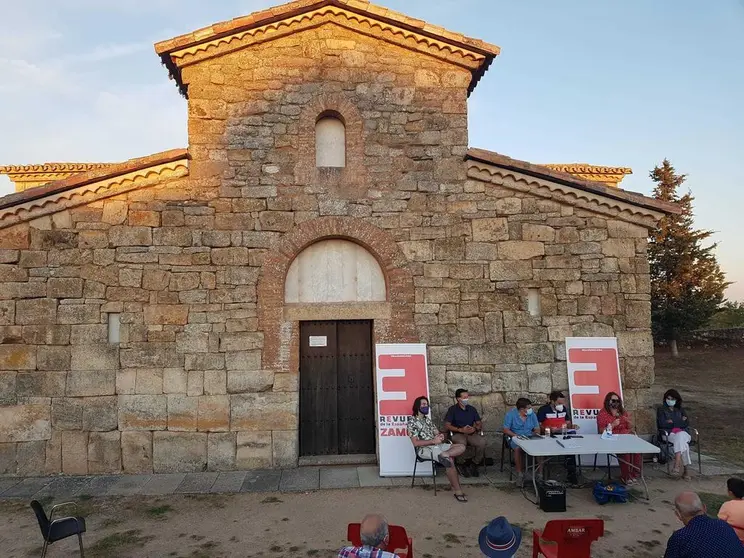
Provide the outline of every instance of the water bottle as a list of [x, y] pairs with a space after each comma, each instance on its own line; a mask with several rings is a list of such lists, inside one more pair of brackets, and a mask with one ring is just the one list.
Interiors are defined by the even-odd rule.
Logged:
[[606, 427], [605, 433], [606, 432], [608, 436], [612, 436], [612, 432], [613, 428], [611, 423], [609, 423]]

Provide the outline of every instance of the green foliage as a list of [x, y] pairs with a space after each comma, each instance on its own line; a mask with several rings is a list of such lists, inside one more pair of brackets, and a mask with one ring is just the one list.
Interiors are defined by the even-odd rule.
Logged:
[[744, 302], [733, 302], [727, 301], [719, 311], [714, 314], [706, 326], [711, 329], [720, 329], [744, 327]]
[[649, 173], [655, 184], [654, 197], [659, 200], [678, 204], [682, 210], [680, 215], [666, 215], [661, 221], [658, 228], [651, 236], [649, 242], [649, 259], [651, 270], [652, 323], [654, 337], [658, 340], [678, 340], [683, 338], [687, 332], [697, 329], [706, 324], [716, 312], [724, 299], [724, 291], [728, 285], [715, 257], [715, 242], [705, 247], [703, 243], [711, 237], [713, 231], [694, 229], [692, 203], [694, 199], [690, 192], [680, 196], [678, 190], [687, 176], [678, 174], [666, 158], [661, 165]]

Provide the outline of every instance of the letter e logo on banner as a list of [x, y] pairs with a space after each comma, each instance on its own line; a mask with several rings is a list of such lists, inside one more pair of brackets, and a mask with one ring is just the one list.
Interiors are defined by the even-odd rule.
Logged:
[[403, 395], [403, 398], [389, 399], [380, 399], [379, 415], [410, 415], [414, 400], [418, 397], [427, 393], [427, 383], [426, 364], [424, 355], [413, 354], [415, 355], [378, 355], [378, 370], [403, 370], [404, 374], [400, 376], [382, 377], [382, 391], [386, 394], [394, 393]]
[[[621, 389], [616, 350], [611, 348], [596, 348], [588, 349], [574, 348], [569, 350], [569, 362], [575, 367], [573, 381], [579, 393], [572, 393], [571, 402], [573, 409], [602, 409], [605, 395], [610, 392], [622, 393]], [[590, 365], [583, 369], [575, 365], [586, 364]]]

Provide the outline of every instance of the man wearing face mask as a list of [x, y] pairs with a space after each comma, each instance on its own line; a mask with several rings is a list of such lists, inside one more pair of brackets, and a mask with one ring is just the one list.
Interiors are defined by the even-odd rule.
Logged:
[[[505, 415], [503, 428], [504, 434], [510, 437], [523, 436], [529, 436], [540, 433], [540, 426], [533, 410], [531, 401], [526, 398], [519, 398], [516, 403], [515, 408], [512, 409]], [[524, 468], [522, 451], [513, 439], [510, 439], [510, 445], [514, 452], [515, 464], [517, 471], [517, 475], [516, 482], [519, 487], [524, 481]]]
[[[554, 433], [559, 433], [564, 426], [568, 429], [576, 429], [577, 427], [571, 423], [571, 413], [566, 403], [565, 395], [559, 391], [552, 391], [549, 396], [549, 403], [540, 407], [537, 414], [537, 418], [543, 432], [547, 427]], [[568, 473], [567, 478], [568, 482], [573, 485], [578, 484], [576, 461], [575, 456], [566, 456], [564, 460], [564, 464]]]
[[455, 460], [462, 475], [466, 477], [479, 477], [478, 467], [484, 462], [486, 440], [482, 435], [482, 423], [480, 415], [474, 407], [469, 404], [469, 394], [467, 390], [462, 388], [455, 391], [456, 404], [449, 408], [445, 417], [445, 429], [451, 433], [451, 439], [453, 443], [466, 445], [467, 451]]

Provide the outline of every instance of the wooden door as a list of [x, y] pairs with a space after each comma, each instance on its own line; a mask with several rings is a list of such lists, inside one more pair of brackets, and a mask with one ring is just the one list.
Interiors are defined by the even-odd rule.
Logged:
[[300, 322], [301, 343], [300, 348], [300, 455], [375, 454], [375, 424], [372, 355], [372, 321], [324, 321]]

